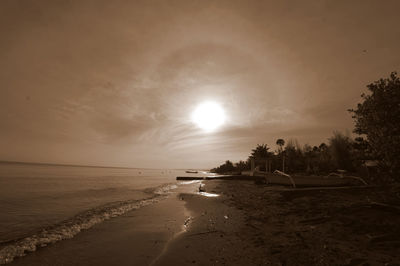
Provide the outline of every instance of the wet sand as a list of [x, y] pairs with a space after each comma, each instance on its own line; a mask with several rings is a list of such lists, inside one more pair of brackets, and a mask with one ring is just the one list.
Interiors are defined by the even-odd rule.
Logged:
[[10, 265], [150, 265], [162, 252], [168, 242], [185, 230], [184, 222], [191, 216], [184, 203], [178, 196], [180, 192], [194, 192], [198, 189], [198, 184], [191, 184], [179, 188], [175, 190], [165, 199], [163, 199], [158, 202], [127, 213], [121, 216], [108, 220], [78, 234], [72, 239], [64, 240], [40, 249], [23, 257], [15, 259]]
[[166, 199], [105, 222], [79, 234], [76, 237], [39, 250], [23, 258], [17, 260], [10, 265], [400, 265], [400, 210], [400, 188], [390, 188], [300, 189], [293, 190], [285, 187], [256, 185], [251, 181], [204, 180], [206, 192], [221, 195], [217, 197], [207, 197], [196, 193], [199, 184], [192, 184], [174, 192]]
[[218, 197], [207, 197], [202, 195], [194, 194], [181, 193], [180, 197], [186, 202], [186, 206], [192, 214], [192, 221], [187, 231], [179, 236], [169, 243], [164, 254], [157, 261], [154, 265], [250, 265], [251, 259], [241, 255], [243, 248], [247, 247], [248, 243], [242, 241], [240, 234], [243, 228], [245, 221], [244, 213], [231, 204], [226, 204], [226, 196], [221, 186], [225, 181], [205, 181], [206, 189], [208, 193], [221, 195]]

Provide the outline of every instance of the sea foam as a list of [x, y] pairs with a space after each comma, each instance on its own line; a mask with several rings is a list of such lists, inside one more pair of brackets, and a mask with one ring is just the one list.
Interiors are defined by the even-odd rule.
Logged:
[[167, 195], [170, 190], [176, 188], [177, 186], [173, 184], [166, 184], [147, 191], [145, 192], [151, 192], [150, 197], [142, 200], [130, 200], [110, 203], [88, 210], [60, 223], [44, 229], [33, 235], [6, 243], [0, 248], [0, 264], [6, 264], [11, 262], [17, 257], [25, 256], [28, 252], [34, 252], [37, 248], [44, 247], [50, 244], [66, 239], [72, 238], [81, 231], [88, 229], [95, 225], [111, 218], [119, 216], [129, 211], [157, 202]]

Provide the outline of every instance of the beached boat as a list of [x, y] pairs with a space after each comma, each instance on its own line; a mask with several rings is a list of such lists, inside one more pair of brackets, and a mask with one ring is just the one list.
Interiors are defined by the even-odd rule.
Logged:
[[286, 185], [296, 187], [334, 187], [356, 185], [366, 185], [366, 183], [361, 180], [357, 178], [351, 177], [333, 177], [311, 176], [300, 176], [296, 175], [288, 177], [283, 175], [273, 174], [268, 174], [263, 177], [265, 177], [265, 181], [269, 184]]
[[296, 187], [330, 187], [353, 186], [357, 186], [368, 185], [362, 178], [353, 176], [341, 176], [335, 175], [321, 176], [317, 176], [289, 175], [280, 171], [275, 171], [275, 173], [268, 173], [257, 171], [259, 172], [253, 172], [252, 175], [220, 175], [201, 177], [185, 176], [187, 177], [177, 177], [176, 180], [215, 180], [219, 179], [226, 180], [249, 180], [260, 181], [263, 183], [274, 185], [280, 185]]
[[294, 175], [290, 175], [278, 170], [275, 170], [274, 173], [268, 173], [258, 170], [252, 171], [252, 176], [255, 176], [259, 178], [263, 178], [267, 184], [286, 185], [296, 187], [335, 187], [357, 185], [368, 185], [362, 178], [354, 176], [346, 176], [341, 171], [340, 174], [332, 173], [327, 176], [314, 176]]

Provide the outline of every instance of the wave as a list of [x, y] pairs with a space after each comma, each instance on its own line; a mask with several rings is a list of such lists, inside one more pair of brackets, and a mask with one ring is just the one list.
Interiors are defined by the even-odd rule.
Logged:
[[155, 188], [145, 189], [145, 193], [151, 193], [149, 197], [141, 200], [129, 200], [109, 203], [83, 212], [65, 221], [43, 229], [37, 233], [30, 236], [4, 243], [4, 246], [0, 248], [0, 264], [6, 264], [11, 262], [17, 257], [25, 256], [29, 252], [34, 252], [38, 248], [46, 246], [62, 240], [72, 238], [81, 231], [88, 229], [95, 225], [111, 218], [119, 216], [129, 211], [157, 202], [166, 196], [169, 191], [177, 187], [175, 184], [167, 184]]

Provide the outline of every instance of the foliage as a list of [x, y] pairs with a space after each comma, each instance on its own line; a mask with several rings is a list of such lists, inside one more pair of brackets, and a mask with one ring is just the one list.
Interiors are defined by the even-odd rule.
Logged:
[[318, 156], [317, 171], [319, 171], [325, 173], [331, 172], [334, 168], [332, 161], [332, 158], [330, 150], [327, 144], [323, 143], [321, 143], [318, 147]]
[[[282, 167], [281, 170], [284, 171], [285, 171], [285, 158], [283, 152], [283, 147], [285, 144], [285, 140], [283, 139], [277, 139], [276, 143], [279, 147], [278, 150], [278, 154], [277, 159], [282, 163]], [[277, 162], [275, 163], [274, 161], [274, 164], [277, 164]]]
[[221, 173], [227, 173], [235, 171], [236, 169], [231, 161], [227, 160], [224, 164], [220, 165], [220, 166], [210, 170], [212, 171], [210, 172]]
[[318, 146], [311, 147], [307, 144], [301, 147], [296, 139], [290, 139], [287, 143], [282, 139], [277, 139], [276, 143], [279, 147], [277, 155], [270, 152], [267, 144], [259, 144], [254, 148], [246, 161], [241, 161], [235, 164], [229, 161], [212, 170], [219, 173], [238, 172], [250, 169], [250, 160], [253, 160], [265, 170], [265, 161], [268, 160], [273, 172], [275, 169], [282, 170], [283, 166], [285, 172], [306, 172], [312, 174], [326, 174], [341, 168], [350, 172], [358, 171], [362, 168], [366, 170], [363, 164], [366, 160], [379, 160], [382, 168], [393, 176], [400, 178], [400, 131], [400, 79], [394, 71], [389, 78], [379, 80], [367, 86], [369, 94], [361, 94], [363, 102], [358, 104], [356, 109], [349, 110], [353, 115], [355, 122], [354, 132], [360, 135], [354, 139], [339, 132], [334, 132], [328, 143], [322, 143]]
[[284, 155], [286, 159], [286, 171], [289, 172], [304, 171], [305, 165], [305, 159], [303, 155], [302, 150], [297, 140], [293, 139], [290, 139], [287, 144], [284, 151]]
[[282, 152], [282, 148], [285, 144], [285, 143], [284, 139], [277, 139], [276, 143], [279, 147], [279, 152]]
[[349, 110], [353, 115], [355, 122], [355, 133], [366, 136], [366, 143], [361, 143], [368, 152], [370, 156], [380, 161], [382, 166], [391, 174], [400, 174], [400, 158], [399, 154], [400, 148], [400, 79], [394, 71], [389, 78], [379, 80], [368, 85], [369, 94], [361, 94], [363, 102], [358, 104], [356, 109]]
[[238, 173], [250, 169], [251, 165], [250, 161], [254, 158], [256, 165], [260, 166], [260, 170], [265, 171], [265, 161], [270, 160], [272, 171], [277, 170], [282, 170], [283, 160], [285, 160], [285, 172], [291, 173], [306, 172], [310, 174], [326, 174], [337, 169], [345, 169], [352, 172], [355, 168], [353, 164], [359, 157], [354, 157], [357, 144], [361, 145], [359, 141], [353, 141], [348, 137], [340, 133], [336, 132], [329, 140], [329, 145], [322, 143], [318, 146], [311, 146], [307, 144], [302, 147], [296, 139], [289, 139], [285, 147], [281, 146], [277, 154], [272, 153], [266, 144], [259, 144], [253, 149], [252, 149], [247, 161], [241, 161], [234, 163], [228, 160], [223, 164], [210, 171], [217, 173]]
[[354, 157], [355, 159], [360, 161], [371, 160], [374, 158], [372, 154], [371, 153], [371, 149], [367, 140], [362, 137], [356, 137], [353, 142], [353, 147]]
[[333, 136], [329, 139], [331, 155], [332, 155], [332, 160], [334, 164], [335, 168], [341, 169], [349, 171], [353, 171], [354, 169], [352, 152], [353, 142], [348, 135], [346, 136], [339, 132], [335, 131]]
[[271, 156], [274, 153], [269, 152], [269, 147], [265, 144], [258, 144], [254, 150], [253, 148], [250, 157], [256, 160], [262, 160], [267, 158]]
[[239, 171], [239, 172], [247, 170], [251, 169], [250, 168], [250, 162], [248, 161], [241, 161], [243, 160], [239, 161], [239, 162], [235, 164], [235, 171]]

